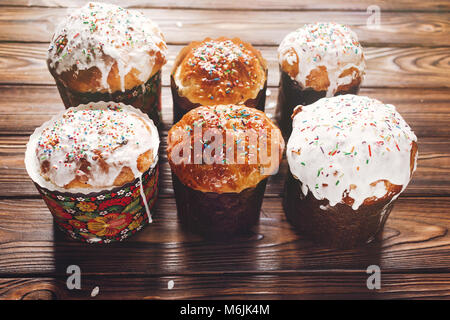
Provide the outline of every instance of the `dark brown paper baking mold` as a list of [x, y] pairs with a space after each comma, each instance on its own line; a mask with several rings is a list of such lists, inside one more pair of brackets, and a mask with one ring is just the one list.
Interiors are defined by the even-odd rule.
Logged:
[[[308, 105], [313, 103], [326, 96], [326, 91], [316, 91], [311, 88], [303, 88], [297, 81], [292, 79], [289, 75], [280, 68], [280, 85], [275, 116], [279, 126], [283, 134], [284, 138], [288, 139], [292, 131], [292, 118], [291, 118], [294, 108], [299, 105]], [[359, 91], [359, 85], [351, 87], [349, 90], [343, 90], [336, 92], [334, 96], [346, 94], [357, 94]]]
[[104, 92], [84, 93], [73, 90], [62, 83], [57, 75], [52, 73], [61, 97], [66, 108], [75, 107], [81, 104], [87, 104], [91, 102], [105, 101], [106, 102], [111, 101], [132, 106], [139, 109], [150, 117], [159, 129], [161, 125], [161, 71], [159, 71], [143, 84], [125, 91], [117, 91], [112, 93]]
[[[289, 173], [286, 182], [284, 194], [283, 205], [286, 216], [289, 221], [300, 233], [317, 242], [331, 247], [350, 248], [366, 244], [374, 240], [377, 235], [381, 232], [390, 213], [393, 207], [394, 201], [390, 202], [391, 198], [368, 205], [363, 204], [356, 210], [345, 204], [339, 203], [334, 206], [329, 206], [328, 200], [317, 200], [309, 190], [305, 197], [301, 189], [302, 184]], [[326, 206], [326, 210], [320, 209], [320, 206]]]
[[181, 222], [186, 229], [192, 232], [201, 234], [209, 238], [216, 239], [226, 239], [231, 236], [246, 233], [259, 221], [261, 207], [264, 195], [267, 179], [262, 180], [256, 187], [246, 189], [239, 193], [224, 193], [202, 192], [191, 188], [180, 182], [176, 175], [172, 172], [172, 178], [176, 201], [178, 216]]

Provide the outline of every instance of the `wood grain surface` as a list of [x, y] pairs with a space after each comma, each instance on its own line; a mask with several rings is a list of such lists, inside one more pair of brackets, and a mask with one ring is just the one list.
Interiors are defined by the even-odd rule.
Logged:
[[[55, 229], [51, 215], [26, 174], [23, 161], [26, 144], [32, 131], [64, 108], [45, 62], [47, 47], [55, 26], [68, 10], [88, 1], [64, 0], [0, 0], [0, 299], [324, 299], [328, 298], [369, 299], [450, 299], [450, 35], [449, 31], [450, 5], [449, 1], [372, 1], [290, 0], [232, 1], [184, 0], [153, 1], [132, 0], [125, 2], [109, 1], [140, 9], [159, 24], [169, 44], [169, 63], [164, 67], [162, 98], [164, 128], [161, 139], [161, 195], [155, 214], [155, 222], [125, 242], [105, 246], [87, 245], [70, 240]], [[316, 245], [299, 235], [286, 220], [281, 204], [284, 182], [288, 167], [284, 159], [279, 173], [269, 179], [258, 226], [250, 233], [226, 242], [211, 242], [185, 230], [178, 222], [169, 169], [164, 151], [167, 132], [172, 123], [172, 102], [168, 78], [175, 57], [184, 44], [208, 36], [237, 36], [252, 43], [261, 51], [269, 66], [267, 113], [273, 115], [278, 92], [277, 45], [284, 36], [304, 23], [316, 21], [335, 21], [349, 24], [356, 32], [365, 48], [368, 69], [360, 93], [395, 105], [418, 136], [419, 152], [418, 168], [411, 183], [396, 203], [383, 232], [374, 243], [357, 249], [339, 250]], [[67, 265], [78, 264], [82, 271], [82, 290], [68, 290], [65, 285]], [[382, 269], [382, 289], [373, 291], [366, 288], [366, 268], [374, 263]], [[381, 25], [379, 29], [367, 28], [366, 21], [370, 14], [366, 8], [376, 4], [381, 10]], [[176, 284], [171, 291], [166, 287], [169, 279]], [[92, 289], [97, 286], [100, 294], [91, 298]]]
[[178, 224], [174, 197], [164, 197], [159, 200], [154, 223], [125, 242], [104, 246], [94, 246], [72, 241], [53, 228], [52, 216], [41, 199], [9, 199], [0, 201], [2, 219], [0, 267], [4, 271], [0, 275], [48, 274], [61, 276], [65, 274], [67, 266], [73, 264], [79, 265], [84, 275], [111, 275], [132, 274], [136, 275], [205, 274], [229, 272], [234, 273], [270, 273], [312, 270], [351, 272], [365, 270], [370, 265], [379, 265], [383, 272], [413, 272], [418, 270], [432, 272], [450, 272], [450, 237], [448, 233], [450, 219], [447, 215], [449, 197], [439, 197], [431, 200], [427, 197], [402, 197], [395, 205], [380, 240], [366, 247], [349, 250], [338, 250], [316, 245], [298, 235], [286, 221], [280, 199], [267, 197], [263, 203], [260, 225], [251, 233], [225, 243], [208, 241], [186, 231]]
[[[185, 44], [191, 41], [208, 36], [213, 37], [223, 36], [238, 37], [255, 45], [278, 45], [285, 35], [305, 23], [313, 23], [317, 21], [334, 21], [347, 24], [356, 32], [363, 45], [392, 46], [450, 46], [450, 40], [448, 36], [450, 22], [443, 13], [435, 12], [383, 12], [381, 24], [378, 28], [368, 28], [366, 23], [370, 15], [365, 11], [318, 11], [313, 13], [302, 11], [252, 11], [250, 15], [247, 10], [206, 10], [191, 9], [141, 9], [144, 13], [158, 23], [164, 33], [166, 39], [169, 44]], [[0, 29], [9, 31], [0, 34], [0, 41], [41, 42], [49, 42], [55, 27], [59, 20], [69, 11], [65, 8], [47, 8], [33, 7], [29, 8], [17, 7], [3, 7], [0, 13]]]
[[[385, 47], [381, 48], [375, 47], [366, 47], [365, 52], [367, 63], [367, 70], [362, 87], [384, 87], [407, 88], [415, 87], [426, 88], [450, 87], [450, 80], [448, 76], [450, 72], [450, 49], [445, 47], [428, 48], [418, 47], [397, 48]], [[47, 69], [46, 58], [48, 43], [24, 43], [19, 46], [14, 43], [0, 43], [0, 58], [2, 62], [0, 66], [0, 72], [4, 75], [0, 80], [1, 84], [43, 84], [54, 85], [54, 81]], [[268, 77], [268, 87], [277, 87], [279, 82], [279, 72], [276, 47], [257, 46], [268, 63], [269, 72]], [[169, 46], [168, 62], [163, 68], [163, 86], [170, 86], [170, 75], [175, 57], [183, 46], [179, 45]]]
[[[378, 291], [367, 291], [366, 282], [367, 275], [363, 273], [330, 273], [309, 273], [250, 275], [224, 275], [133, 277], [120, 276], [87, 278], [83, 280], [84, 286], [79, 290], [68, 291], [65, 287], [65, 279], [45, 278], [10, 278], [0, 279], [0, 298], [5, 299], [115, 299], [119, 296], [134, 299], [159, 300], [164, 299], [424, 299], [449, 298], [450, 278], [449, 274], [386, 274], [383, 278], [384, 286]], [[94, 298], [90, 297], [95, 286], [99, 288], [99, 295]], [[176, 284], [172, 290], [167, 290], [167, 284], [171, 279]]]
[[[436, 138], [432, 137], [420, 138], [418, 142], [419, 149], [418, 167], [411, 182], [403, 195], [427, 195], [431, 196], [450, 195], [450, 185], [447, 178], [450, 174], [450, 142], [448, 138]], [[21, 138], [5, 136], [0, 138], [0, 154], [4, 154], [0, 159], [0, 197], [21, 196], [35, 197], [39, 195], [26, 172], [24, 162], [24, 154], [28, 136], [20, 137]], [[160, 192], [161, 196], [173, 196], [171, 178], [171, 174], [165, 153], [166, 143], [166, 133], [164, 133], [161, 146], [160, 167], [161, 181]], [[284, 179], [288, 171], [287, 159], [283, 159], [278, 174], [269, 178], [268, 184], [266, 188], [265, 196], [278, 197], [282, 196]]]
[[[366, 11], [369, 6], [376, 5], [383, 11], [416, 11], [431, 12], [435, 11], [444, 12], [450, 10], [450, 4], [444, 0], [434, 0], [422, 1], [408, 0], [386, 1], [360, 0], [337, 1], [331, 0], [277, 0], [279, 1], [267, 0], [244, 1], [238, 0], [219, 1], [203, 0], [189, 0], [191, 1], [167, 0], [163, 1], [157, 0], [129, 0], [125, 2], [118, 0], [111, 0], [108, 2], [130, 8], [166, 8], [168, 9], [179, 8], [187, 10], [192, 9], [201, 9], [206, 10], [217, 9], [263, 11], [284, 10], [294, 11], [303, 10], [320, 10], [324, 11], [337, 10], [342, 10], [349, 11], [353, 10]], [[0, 6], [37, 7], [78, 7], [90, 1], [88, 0], [0, 0]]]

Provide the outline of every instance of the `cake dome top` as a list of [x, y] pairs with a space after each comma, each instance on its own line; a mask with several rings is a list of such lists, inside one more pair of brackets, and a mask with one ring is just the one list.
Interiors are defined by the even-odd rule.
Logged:
[[118, 103], [97, 102], [69, 109], [55, 116], [40, 127], [33, 133], [27, 146], [26, 157], [27, 170], [34, 181], [47, 185], [52, 189], [106, 189], [132, 181], [139, 177], [142, 173], [156, 165], [158, 157], [159, 138], [157, 130], [152, 121], [145, 115], [135, 108]]
[[[167, 151], [169, 163], [173, 172], [182, 183], [196, 190], [204, 192], [229, 193], [237, 193], [249, 188], [255, 187], [260, 181], [277, 172], [284, 148], [284, 141], [280, 131], [264, 112], [241, 105], [217, 105], [215, 106], [203, 106], [193, 109], [184, 115], [182, 119], [169, 130]], [[183, 155], [179, 157], [182, 149]]]
[[351, 205], [355, 210], [368, 199], [372, 200], [384, 197], [394, 186], [400, 186], [398, 194], [405, 189], [416, 166], [417, 150], [417, 138], [408, 125], [393, 105], [384, 103], [368, 97], [352, 95], [343, 95], [322, 99], [311, 105], [297, 107], [294, 112], [293, 129], [287, 145], [287, 158], [291, 172], [302, 184], [302, 190], [305, 195], [310, 191], [317, 199], [327, 199], [332, 206], [343, 201]]
[[[288, 34], [282, 41], [278, 49], [278, 57], [280, 65], [283, 71], [287, 72], [291, 78], [295, 80], [304, 88], [312, 87], [318, 91], [327, 90], [327, 97], [332, 97], [339, 87], [350, 84], [355, 79], [361, 80], [363, 76], [365, 67], [364, 56], [362, 48], [355, 33], [347, 26], [340, 24], [330, 22], [328, 23], [321, 23], [307, 24], [296, 30]], [[319, 78], [319, 74], [328, 74], [323, 83], [318, 84], [315, 78]]]
[[62, 74], [66, 72], [76, 72], [96, 68], [99, 86], [102, 89], [111, 91], [111, 81], [108, 77], [113, 69], [113, 74], [117, 73], [120, 80], [119, 84], [122, 91], [129, 88], [125, 88], [125, 77], [135, 77], [137, 81], [143, 83], [159, 70], [166, 61], [167, 49], [163, 36], [157, 25], [139, 11], [126, 9], [115, 5], [104, 3], [91, 2], [75, 10], [59, 23], [51, 41], [48, 51], [48, 64], [50, 69], [57, 74]]
[[242, 103], [249, 99], [254, 99], [263, 88], [266, 81], [266, 63], [259, 52], [252, 45], [237, 38], [230, 39], [225, 37], [215, 39], [207, 38], [200, 42], [193, 42], [183, 49], [178, 56], [174, 67], [173, 76], [175, 82], [181, 95], [187, 98], [192, 102], [204, 105], [235, 104]]

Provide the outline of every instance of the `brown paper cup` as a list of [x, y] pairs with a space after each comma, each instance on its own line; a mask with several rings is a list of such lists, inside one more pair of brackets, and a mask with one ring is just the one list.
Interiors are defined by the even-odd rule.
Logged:
[[[275, 117], [283, 134], [284, 138], [288, 139], [292, 131], [292, 120], [291, 118], [294, 108], [299, 105], [308, 105], [313, 103], [326, 96], [326, 91], [316, 91], [311, 88], [303, 88], [298, 82], [294, 80], [285, 72], [280, 67], [280, 86], [277, 104]], [[345, 94], [358, 94], [360, 86], [352, 86], [349, 90], [335, 92], [335, 96]]]
[[259, 220], [261, 207], [265, 190], [267, 179], [262, 180], [255, 188], [250, 188], [238, 193], [207, 193], [195, 190], [181, 183], [175, 174], [172, 173], [173, 184], [178, 214], [179, 219], [185, 228], [190, 231], [201, 234], [209, 238], [218, 239], [226, 239], [231, 236], [248, 232]]
[[[356, 210], [347, 205], [339, 203], [334, 206], [329, 206], [328, 200], [317, 200], [310, 191], [305, 197], [301, 189], [302, 183], [296, 179], [289, 172], [286, 183], [283, 204], [286, 216], [292, 225], [298, 230], [301, 235], [304, 235], [319, 243], [333, 247], [348, 248], [359, 246], [372, 242], [375, 238], [382, 230], [394, 204], [391, 198], [386, 200], [377, 202], [370, 206], [362, 205]], [[323, 211], [320, 206], [328, 208]]]
[[151, 221], [150, 211], [154, 207], [158, 194], [158, 164], [144, 173], [141, 178], [137, 178], [132, 182], [117, 188], [87, 194], [55, 191], [46, 189], [35, 182], [35, 185], [52, 214], [57, 227], [63, 232], [74, 239], [90, 243], [107, 243], [124, 240], [139, 231]]
[[87, 104], [91, 102], [108, 101], [120, 102], [134, 107], [139, 109], [150, 117], [154, 122], [157, 127], [160, 127], [161, 121], [161, 71], [159, 71], [144, 84], [123, 92], [124, 91], [118, 91], [111, 93], [106, 92], [86, 93], [77, 92], [67, 87], [53, 74], [60, 95], [66, 108], [75, 107], [81, 104]]
[[[179, 95], [179, 91], [177, 85], [176, 85], [172, 75], [171, 76], [171, 89], [173, 101], [173, 123], [179, 122], [183, 116], [185, 114], [191, 110], [202, 105], [198, 103], [193, 103], [185, 97]], [[263, 89], [260, 90], [255, 98], [246, 100], [243, 104], [249, 107], [255, 108], [259, 110], [264, 112], [265, 108], [266, 95], [267, 83], [266, 79]]]

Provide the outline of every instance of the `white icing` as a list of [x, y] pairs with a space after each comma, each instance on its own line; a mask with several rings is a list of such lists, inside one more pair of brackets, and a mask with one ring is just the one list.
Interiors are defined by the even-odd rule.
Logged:
[[[77, 9], [59, 24], [52, 39], [48, 52], [49, 66], [54, 68], [57, 74], [74, 69], [79, 70], [85, 70], [95, 66], [99, 69], [102, 75], [102, 85], [104, 90], [109, 90], [107, 79], [109, 73], [114, 62], [117, 62], [122, 91], [125, 91], [124, 78], [133, 68], [141, 72], [136, 76], [144, 83], [158, 70], [154, 70], [156, 53], [160, 52], [164, 58], [167, 54], [167, 50], [162, 33], [157, 25], [138, 11], [125, 9], [112, 4], [91, 2], [81, 8]], [[58, 40], [67, 38], [67, 43], [62, 50], [58, 44]]]
[[[307, 87], [306, 82], [307, 77], [313, 69], [322, 66], [326, 67], [330, 84], [327, 90], [327, 97], [333, 96], [340, 85], [345, 85], [350, 84], [357, 75], [363, 76], [365, 67], [364, 56], [362, 48], [358, 41], [357, 35], [347, 26], [334, 23], [317, 23], [315, 24], [307, 24], [293, 32], [289, 33], [283, 40], [278, 49], [278, 55], [280, 66], [285, 60], [289, 65], [298, 64], [298, 73], [294, 80], [295, 80], [305, 88]], [[352, 67], [356, 68], [359, 73], [340, 78], [341, 73]], [[292, 53], [292, 49], [295, 51], [296, 55]]]
[[[393, 105], [383, 103], [377, 100], [362, 96], [348, 95], [343, 95], [330, 98], [324, 98], [311, 105], [301, 106], [301, 111], [293, 118], [293, 130], [287, 145], [287, 158], [292, 175], [302, 182], [302, 191], [305, 197], [309, 190], [318, 200], [327, 199], [331, 206], [341, 203], [345, 192], [354, 200], [352, 208], [356, 210], [366, 199], [373, 196], [380, 198], [386, 194], [384, 183], [380, 182], [373, 186], [369, 185], [379, 180], [388, 180], [391, 184], [402, 185], [402, 193], [410, 181], [410, 158], [412, 143], [418, 139]], [[353, 184], [357, 188], [349, 188]]]
[[149, 223], [152, 223], [152, 218], [151, 214], [146, 198], [143, 185], [142, 176], [142, 175], [139, 176], [140, 188], [140, 192], [141, 198], [144, 204]]
[[181, 69], [182, 68], [178, 67], [175, 72], [174, 77], [174, 81], [180, 92], [183, 92], [186, 88], [183, 84], [183, 82], [181, 78]]
[[[152, 168], [156, 166], [158, 159], [159, 137], [157, 129], [152, 120], [138, 109], [119, 103], [98, 102], [71, 108], [58, 114], [35, 130], [28, 143], [25, 158], [26, 169], [33, 181], [50, 190], [67, 191], [64, 187], [77, 176], [84, 175], [73, 161], [68, 161], [73, 157], [86, 159], [90, 164], [90, 172], [87, 183], [93, 188], [70, 188], [71, 192], [89, 193], [113, 188], [115, 179], [123, 167], [129, 167], [136, 178], [141, 177], [142, 173], [137, 169], [137, 158], [151, 148], [153, 152]], [[99, 161], [95, 160], [96, 155], [93, 150], [100, 151], [103, 159], [108, 166], [108, 172], [103, 171]], [[46, 180], [41, 174], [41, 165], [42, 161], [49, 161], [50, 169]], [[55, 146], [48, 144], [55, 140]]]

